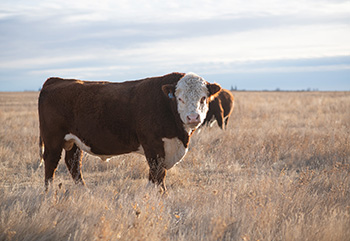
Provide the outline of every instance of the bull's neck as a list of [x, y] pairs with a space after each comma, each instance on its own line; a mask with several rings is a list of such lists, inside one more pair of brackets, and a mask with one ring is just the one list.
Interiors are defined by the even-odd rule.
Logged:
[[193, 128], [195, 129], [189, 127], [185, 125], [183, 125], [183, 130], [180, 136], [179, 137], [179, 138], [183, 143], [186, 149], [187, 148], [188, 148], [189, 143], [190, 139], [190, 138], [197, 128]]
[[188, 148], [189, 143], [190, 139], [190, 135], [184, 130], [182, 131], [178, 137], [181, 141], [186, 149], [187, 148]]

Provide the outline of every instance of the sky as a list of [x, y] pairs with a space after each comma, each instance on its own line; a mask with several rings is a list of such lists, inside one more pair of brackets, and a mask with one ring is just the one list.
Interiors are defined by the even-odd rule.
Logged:
[[52, 76], [90, 80], [106, 80], [117, 82], [167, 74], [173, 72], [194, 72], [203, 77], [209, 82], [215, 82], [228, 89], [233, 88], [248, 90], [350, 90], [350, 0], [177, 0], [172, 1], [150, 0], [77, 0], [73, 1], [59, 0], [0, 0], [0, 91], [20, 91], [39, 90], [46, 79]]

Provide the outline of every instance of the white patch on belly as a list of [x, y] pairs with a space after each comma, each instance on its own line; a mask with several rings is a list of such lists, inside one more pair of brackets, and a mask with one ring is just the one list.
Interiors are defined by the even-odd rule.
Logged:
[[88, 153], [89, 154], [97, 156], [103, 161], [107, 161], [107, 163], [112, 156], [106, 155], [97, 155], [91, 152], [91, 148], [84, 143], [76, 136], [70, 133], [65, 136], [64, 139], [68, 144], [66, 144], [64, 145], [68, 147], [71, 145], [68, 143], [73, 142], [82, 150]]
[[165, 161], [164, 159], [165, 168], [168, 169], [172, 168], [175, 165], [181, 161], [187, 152], [188, 149], [184, 147], [183, 143], [177, 138], [167, 139], [169, 138], [163, 138], [165, 155]]

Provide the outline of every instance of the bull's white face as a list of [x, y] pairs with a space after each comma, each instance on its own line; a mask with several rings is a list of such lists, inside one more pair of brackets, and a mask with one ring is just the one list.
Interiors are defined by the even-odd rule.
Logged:
[[179, 80], [176, 86], [175, 93], [177, 100], [177, 109], [181, 119], [184, 124], [185, 129], [190, 132], [192, 130], [198, 127], [204, 120], [208, 111], [208, 102], [209, 92], [205, 80], [199, 76], [193, 73], [189, 73]]

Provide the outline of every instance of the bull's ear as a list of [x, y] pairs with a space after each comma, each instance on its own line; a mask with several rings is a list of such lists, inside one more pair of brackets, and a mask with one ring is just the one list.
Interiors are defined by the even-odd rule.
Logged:
[[163, 93], [170, 99], [174, 99], [176, 97], [174, 96], [175, 90], [175, 85], [171, 84], [165, 84], [167, 85], [163, 85], [162, 88]]
[[215, 83], [213, 84], [208, 83], [207, 86], [209, 93], [209, 97], [213, 97], [213, 98], [217, 96], [221, 90], [221, 86], [220, 85]]

